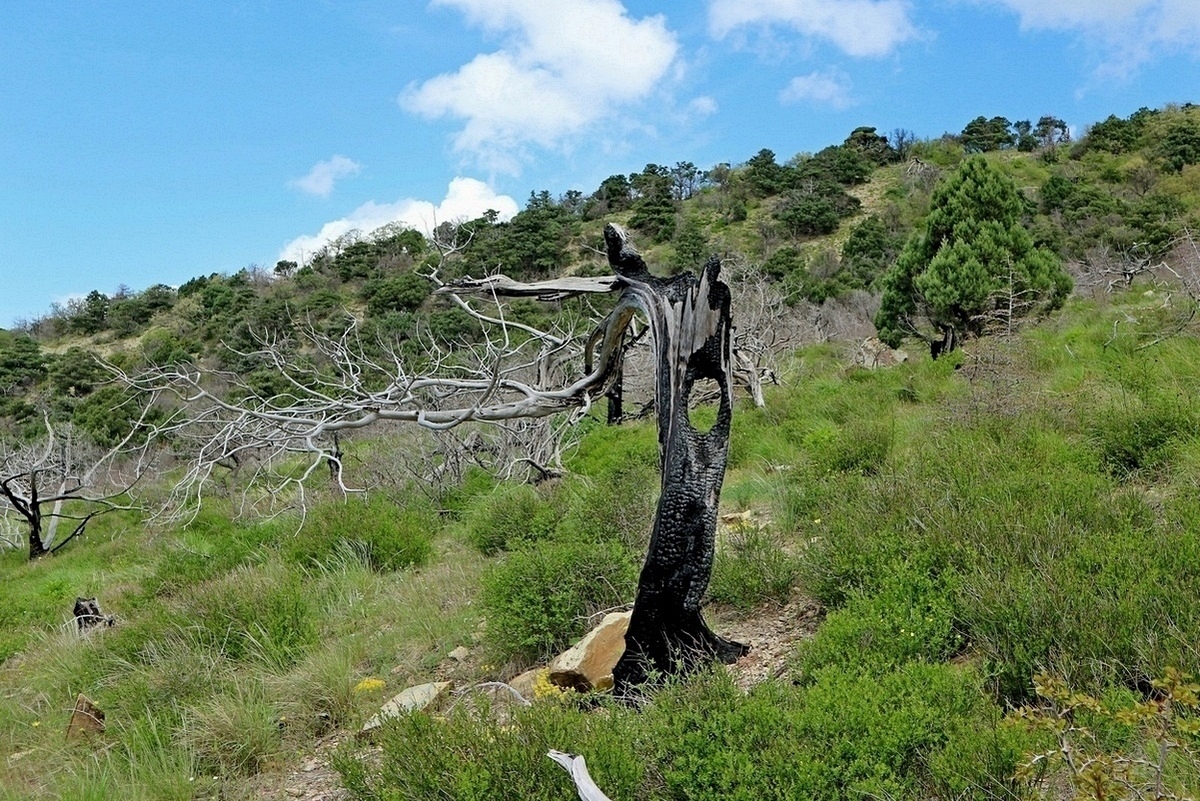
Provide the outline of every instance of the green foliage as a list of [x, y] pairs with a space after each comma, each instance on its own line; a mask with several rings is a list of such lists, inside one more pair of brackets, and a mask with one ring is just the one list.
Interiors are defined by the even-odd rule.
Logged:
[[894, 261], [903, 243], [901, 239], [892, 232], [878, 216], [871, 215], [853, 227], [841, 251], [842, 264], [861, 288], [871, 287], [876, 281]]
[[369, 313], [373, 316], [381, 316], [395, 312], [411, 312], [418, 308], [432, 291], [430, 282], [412, 273], [406, 273], [395, 277], [375, 279], [365, 284], [362, 293], [363, 298], [367, 301]]
[[0, 395], [14, 395], [31, 387], [45, 374], [47, 366], [47, 358], [36, 341], [28, 336], [10, 333], [0, 329]]
[[1011, 129], [1013, 124], [1006, 118], [997, 116], [990, 119], [983, 116], [979, 116], [967, 124], [960, 135], [961, 143], [968, 153], [986, 152], [1011, 147], [1017, 143], [1017, 138]]
[[106, 375], [93, 352], [80, 347], [71, 347], [62, 354], [52, 359], [48, 372], [50, 386], [57, 394], [73, 398], [88, 395]]
[[680, 272], [688, 270], [699, 272], [707, 258], [709, 249], [708, 240], [701, 221], [694, 216], [687, 216], [675, 232], [675, 248], [672, 265], [675, 270]]
[[[987, 742], [998, 714], [978, 696], [973, 680], [942, 666], [911, 665], [876, 679], [829, 671], [807, 689], [769, 683], [744, 694], [721, 672], [669, 687], [642, 710], [613, 706], [596, 715], [550, 703], [517, 710], [510, 726], [498, 727], [482, 718], [459, 713], [442, 722], [420, 713], [398, 718], [381, 732], [382, 757], [377, 769], [345, 750], [334, 763], [351, 791], [360, 798], [448, 796], [452, 797], [536, 800], [565, 798], [571, 791], [568, 778], [544, 756], [550, 747], [583, 754], [596, 784], [611, 798], [829, 799], [946, 797], [956, 787], [971, 788], [968, 797], [998, 797], [1011, 789], [1009, 777], [1019, 754], [1011, 735], [1003, 743]], [[967, 766], [953, 760], [953, 754], [964, 750], [981, 758]]]
[[963, 646], [962, 636], [954, 630], [952, 592], [944, 580], [937, 579], [913, 565], [901, 564], [896, 571], [882, 577], [881, 583], [870, 591], [852, 590], [844, 605], [829, 613], [815, 638], [801, 648], [800, 672], [808, 681], [827, 668], [851, 672], [864, 670], [879, 673], [897, 668], [911, 661], [935, 663], [949, 659]]
[[635, 193], [629, 225], [649, 236], [653, 242], [667, 242], [675, 236], [677, 225], [677, 208], [669, 169], [655, 164], [648, 164], [641, 173], [631, 176], [631, 184]]
[[1005, 297], [1015, 300], [1014, 314], [1026, 314], [1061, 305], [1072, 285], [1055, 254], [1034, 246], [1032, 238], [1021, 222], [1025, 206], [1013, 182], [990, 162], [978, 156], [969, 160], [934, 191], [931, 211], [924, 228], [909, 239], [896, 264], [884, 277], [881, 307], [875, 321], [882, 340], [895, 347], [913, 328], [917, 317], [924, 316], [937, 327], [951, 326], [960, 332], [977, 333], [983, 329], [989, 311], [1007, 308]]
[[634, 556], [617, 542], [583, 542], [571, 540], [537, 542], [514, 550], [484, 577], [482, 598], [488, 621], [487, 639], [499, 657], [529, 660], [548, 657], [587, 631], [587, 618], [596, 612], [626, 603], [633, 597], [638, 567]]
[[294, 663], [306, 649], [316, 644], [319, 636], [311, 593], [299, 576], [280, 568], [239, 567], [197, 589], [192, 594], [189, 611], [195, 626], [195, 635], [199, 641], [234, 661], [252, 661], [276, 667], [285, 667]]
[[[1191, 676], [1174, 668], [1166, 668], [1163, 678], [1153, 680], [1151, 698], [1112, 705], [1103, 699], [1070, 689], [1065, 681], [1043, 673], [1034, 678], [1040, 705], [1018, 709], [1009, 719], [1013, 725], [1046, 734], [1053, 744], [1046, 751], [1027, 754], [1016, 775], [1029, 787], [1040, 787], [1052, 773], [1063, 773], [1075, 791], [1075, 799], [1147, 798], [1186, 798], [1193, 783], [1200, 775], [1200, 761], [1197, 748], [1200, 744], [1200, 685], [1193, 683]], [[1128, 746], [1114, 748], [1104, 742], [1101, 734], [1114, 728], [1125, 729]]]
[[198, 766], [203, 773], [230, 776], [247, 776], [259, 773], [280, 753], [282, 747], [278, 711], [253, 688], [248, 688], [233, 696], [219, 696], [193, 710], [184, 724], [184, 742], [196, 757]]
[[487, 499], [477, 498], [464, 520], [468, 540], [483, 554], [492, 555], [524, 543], [532, 542], [546, 538], [553, 534], [562, 513], [556, 502], [559, 494], [548, 488], [540, 488], [525, 484], [501, 484]]
[[840, 221], [840, 216], [833, 202], [825, 197], [806, 195], [796, 195], [786, 199], [785, 204], [776, 211], [774, 216], [783, 224], [792, 237], [824, 235], [835, 231]]
[[348, 547], [362, 558], [364, 563], [379, 571], [391, 571], [425, 564], [431, 555], [433, 536], [440, 524], [435, 510], [422, 496], [412, 495], [402, 500], [393, 499], [382, 493], [371, 493], [363, 497], [352, 497], [343, 502], [326, 502], [309, 511], [299, 532], [282, 538], [281, 548], [286, 558], [298, 564], [311, 566], [324, 563], [341, 548]]
[[1189, 165], [1200, 164], [1200, 107], [1190, 106], [1180, 109], [1170, 109], [1158, 115], [1152, 124], [1156, 141], [1152, 149], [1155, 155], [1163, 161], [1167, 169], [1178, 173]]
[[807, 441], [813, 451], [814, 460], [820, 468], [830, 471], [874, 475], [880, 472], [885, 464], [892, 447], [893, 432], [887, 421], [871, 421], [855, 420], [828, 436], [814, 437]]
[[730, 530], [718, 546], [707, 596], [714, 602], [728, 604], [744, 611], [765, 603], [784, 604], [790, 597], [799, 575], [799, 559], [787, 551], [784, 538], [768, 528], [750, 523]]
[[1198, 419], [1195, 409], [1183, 399], [1155, 393], [1146, 401], [1128, 396], [1104, 410], [1090, 426], [1091, 434], [1099, 450], [1102, 463], [1117, 476], [1126, 477], [1163, 465], [1171, 456], [1174, 448], [1182, 441], [1195, 436]]

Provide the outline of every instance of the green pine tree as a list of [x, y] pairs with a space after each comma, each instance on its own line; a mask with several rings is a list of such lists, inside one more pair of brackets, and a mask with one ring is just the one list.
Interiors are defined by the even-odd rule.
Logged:
[[894, 347], [908, 334], [919, 333], [918, 323], [922, 318], [936, 329], [958, 335], [980, 333], [992, 312], [1011, 311], [1014, 317], [1060, 306], [1073, 286], [1055, 253], [1037, 246], [1023, 224], [1024, 202], [1014, 182], [984, 157], [975, 157], [967, 160], [935, 190], [925, 227], [911, 235], [895, 264], [884, 277], [881, 307], [875, 321], [881, 339]]

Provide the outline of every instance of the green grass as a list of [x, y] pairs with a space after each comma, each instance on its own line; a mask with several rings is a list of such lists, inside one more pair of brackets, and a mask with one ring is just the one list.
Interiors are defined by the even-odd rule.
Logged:
[[[998, 723], [1005, 706], [1032, 701], [1034, 672], [1047, 670], [1100, 697], [1135, 699], [1170, 666], [1200, 674], [1200, 436], [1200, 338], [1183, 335], [1146, 347], [1168, 322], [1159, 300], [1132, 293], [1097, 304], [1078, 301], [1012, 340], [969, 343], [964, 352], [935, 362], [921, 356], [889, 370], [848, 369], [836, 345], [797, 353], [762, 409], [738, 407], [721, 511], [750, 513], [721, 537], [708, 598], [740, 615], [768, 614], [799, 591], [824, 603], [828, 613], [815, 638], [792, 654], [790, 674], [743, 695], [717, 674], [669, 685], [642, 710], [548, 705], [522, 712], [508, 729], [469, 715], [403, 718], [384, 732], [378, 765], [347, 750], [338, 763], [356, 797], [560, 798], [569, 795], [565, 775], [543, 755], [547, 747], [585, 752], [594, 776], [614, 798], [995, 798], [1020, 792], [1011, 775], [1031, 737]], [[244, 797], [332, 730], [356, 728], [389, 695], [433, 676], [452, 648], [465, 644], [494, 665], [462, 667], [474, 678], [504, 678], [503, 666], [545, 656], [582, 634], [592, 612], [630, 602], [658, 493], [657, 440], [649, 423], [608, 428], [589, 418], [566, 477], [536, 486], [501, 484], [477, 472], [435, 501], [411, 489], [319, 501], [301, 521], [239, 522], [218, 505], [184, 528], [154, 529], [121, 515], [95, 521], [87, 537], [52, 558], [29, 564], [20, 553], [0, 553], [0, 799]], [[93, 748], [63, 743], [68, 712], [81, 691], [107, 711], [108, 730]], [[79, 596], [96, 596], [119, 625], [80, 638], [69, 623], [70, 605]], [[1139, 741], [1112, 735], [1104, 747], [1136, 750]], [[367, 694], [355, 689], [364, 677], [385, 682]]]

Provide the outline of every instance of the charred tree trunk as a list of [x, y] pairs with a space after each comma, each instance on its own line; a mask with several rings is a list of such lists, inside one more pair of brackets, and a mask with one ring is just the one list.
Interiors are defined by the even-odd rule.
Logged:
[[41, 528], [40, 519], [29, 521], [30, 528], [29, 537], [29, 559], [33, 560], [49, 554], [49, 550], [45, 545], [41, 533]]
[[607, 426], [619, 425], [623, 417], [623, 366], [618, 365], [615, 379], [612, 385], [606, 393], [607, 405]]
[[[605, 232], [609, 260], [623, 280], [623, 301], [639, 306], [649, 319], [655, 358], [655, 394], [662, 481], [648, 553], [641, 573], [624, 653], [614, 670], [615, 691], [619, 694], [646, 681], [652, 673], [681, 674], [714, 660], [731, 663], [748, 651], [748, 647], [717, 636], [703, 620], [700, 604], [711, 576], [719, 498], [727, 463], [732, 404], [730, 292], [719, 278], [721, 263], [715, 255], [704, 267], [700, 278], [688, 272], [666, 280], [653, 277], [619, 228], [609, 225]], [[688, 402], [694, 386], [701, 381], [714, 381], [719, 391], [719, 410], [715, 424], [706, 432], [698, 431], [688, 418]]]

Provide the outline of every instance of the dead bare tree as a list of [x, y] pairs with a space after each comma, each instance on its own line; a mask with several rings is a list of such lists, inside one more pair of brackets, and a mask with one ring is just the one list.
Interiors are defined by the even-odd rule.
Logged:
[[[498, 423], [585, 414], [612, 386], [620, 368], [626, 334], [638, 312], [647, 319], [654, 358], [655, 398], [662, 480], [648, 554], [642, 571], [623, 657], [613, 673], [618, 692], [642, 683], [653, 674], [679, 674], [711, 660], [732, 661], [748, 649], [717, 635], [704, 623], [700, 606], [712, 568], [718, 503], [726, 466], [732, 409], [733, 339], [729, 287], [720, 280], [721, 261], [713, 256], [698, 276], [688, 273], [665, 279], [653, 276], [621, 227], [610, 225], [605, 228], [606, 256], [616, 275], [520, 283], [502, 275], [446, 282], [437, 291], [491, 330], [491, 336], [467, 349], [448, 349], [430, 341], [423, 365], [411, 367], [397, 350], [385, 350], [383, 357], [370, 357], [353, 326], [336, 339], [305, 331], [307, 359], [296, 358], [295, 343], [267, 343], [259, 353], [287, 382], [287, 391], [265, 398], [236, 375], [219, 376], [235, 393], [214, 392], [214, 377], [189, 366], [161, 367], [133, 376], [113, 370], [134, 389], [173, 395], [180, 411], [163, 426], [189, 454], [176, 487], [176, 501], [199, 503], [217, 465], [252, 463], [257, 476], [273, 481], [272, 491], [288, 486], [303, 494], [306, 479], [330, 460], [338, 462], [331, 437], [386, 421], [408, 422], [432, 430], [448, 430], [471, 421]], [[486, 313], [472, 305], [471, 298], [531, 298], [545, 301], [616, 292], [616, 303], [590, 335], [580, 340], [566, 331], [542, 331], [506, 318], [502, 303]], [[715, 424], [703, 433], [688, 420], [688, 405], [694, 389], [715, 386], [719, 406]]]
[[[0, 515], [6, 529], [16, 528], [10, 521], [15, 517], [24, 528], [30, 560], [53, 553], [84, 532], [89, 522], [100, 514], [139, 508], [131, 492], [151, 467], [150, 452], [145, 437], [144, 412], [123, 440], [108, 448], [99, 447], [68, 424], [54, 425], [48, 415], [44, 415], [45, 435], [39, 440], [21, 443], [0, 442]], [[59, 536], [60, 524], [66, 522], [74, 527], [66, 536]]]

